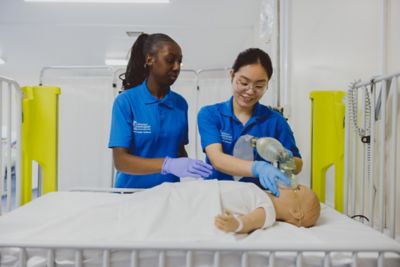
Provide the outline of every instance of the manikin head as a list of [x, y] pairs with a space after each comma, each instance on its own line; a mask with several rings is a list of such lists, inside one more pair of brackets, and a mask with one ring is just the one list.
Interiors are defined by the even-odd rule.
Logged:
[[277, 220], [281, 220], [300, 227], [310, 227], [314, 225], [318, 219], [320, 215], [320, 202], [318, 198], [314, 192], [309, 188], [303, 185], [299, 185], [295, 188], [280, 188], [280, 197], [275, 197], [270, 194], [270, 195], [275, 207]]

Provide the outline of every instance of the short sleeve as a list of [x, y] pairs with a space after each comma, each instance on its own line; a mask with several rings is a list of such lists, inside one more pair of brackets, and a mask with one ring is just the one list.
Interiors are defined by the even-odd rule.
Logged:
[[219, 123], [217, 114], [215, 114], [215, 110], [213, 113], [212, 110], [212, 106], [206, 106], [208, 107], [203, 107], [199, 112], [197, 117], [198, 121], [199, 132], [201, 139], [201, 143], [203, 150], [209, 145], [215, 143], [222, 143], [219, 130]]
[[262, 229], [272, 226], [276, 219], [276, 213], [272, 201], [267, 193], [259, 188], [258, 186], [252, 183], [246, 183], [230, 181], [219, 181], [219, 187], [221, 198], [221, 202], [223, 210], [228, 210], [237, 215], [244, 215], [253, 211], [258, 208], [263, 208], [266, 215], [264, 224], [262, 227]]
[[112, 114], [112, 120], [111, 125], [109, 142], [108, 146], [109, 148], [118, 147], [124, 147], [129, 148], [132, 142], [133, 134], [133, 119], [134, 121], [132, 110], [129, 103], [128, 99], [125, 95], [121, 94], [115, 100], [113, 105]]
[[254, 205], [254, 209], [259, 208], [264, 208], [265, 213], [266, 215], [265, 222], [262, 228], [263, 229], [272, 226], [276, 219], [276, 213], [272, 201], [267, 193], [262, 190], [257, 186], [255, 184], [249, 183], [248, 184], [251, 188], [254, 194], [253, 205]]

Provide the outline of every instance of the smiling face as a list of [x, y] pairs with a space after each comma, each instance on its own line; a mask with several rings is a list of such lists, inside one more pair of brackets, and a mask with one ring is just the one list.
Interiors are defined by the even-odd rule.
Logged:
[[251, 64], [249, 65], [245, 65], [241, 67], [235, 72], [231, 72], [233, 92], [233, 98], [235, 102], [240, 108], [245, 109], [250, 109], [254, 107], [254, 106], [264, 94], [266, 90], [269, 81], [267, 73], [263, 66], [259, 64]]
[[165, 86], [169, 86], [173, 84], [177, 79], [179, 74], [182, 61], [182, 52], [180, 47], [176, 43], [172, 42], [163, 42], [162, 44], [155, 54], [151, 54], [147, 55], [146, 59], [146, 63], [149, 69], [149, 76], [152, 76], [153, 79], [159, 82], [159, 84]]

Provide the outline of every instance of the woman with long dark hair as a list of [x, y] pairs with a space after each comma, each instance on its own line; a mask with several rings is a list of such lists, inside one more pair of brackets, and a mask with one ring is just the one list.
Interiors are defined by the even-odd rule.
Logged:
[[290, 180], [277, 168], [257, 155], [254, 161], [244, 160], [233, 156], [233, 149], [236, 142], [240, 137], [247, 134], [256, 137], [272, 137], [278, 140], [285, 147], [294, 167], [293, 173], [297, 174], [301, 171], [302, 163], [301, 156], [296, 144], [292, 130], [284, 117], [279, 113], [259, 103], [259, 101], [266, 91], [273, 72], [272, 62], [268, 54], [257, 48], [250, 48], [240, 53], [234, 62], [231, 72], [232, 89], [233, 95], [229, 100], [202, 108], [198, 115], [198, 123], [202, 147], [207, 156], [206, 161], [212, 163], [215, 169], [209, 178], [224, 180], [232, 180], [234, 176], [245, 177], [244, 181], [254, 182], [271, 191], [276, 196], [280, 195], [277, 184], [279, 180], [289, 186]]

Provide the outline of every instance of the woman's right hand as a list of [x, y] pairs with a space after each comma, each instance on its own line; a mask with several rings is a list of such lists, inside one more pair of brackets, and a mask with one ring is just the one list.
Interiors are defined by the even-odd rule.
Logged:
[[284, 183], [285, 185], [290, 186], [291, 183], [288, 177], [281, 171], [275, 167], [271, 164], [264, 161], [254, 161], [252, 167], [252, 172], [254, 176], [259, 178], [261, 184], [265, 189], [270, 190], [273, 195], [277, 197], [279, 196], [279, 192], [277, 184], [277, 180], [278, 180]]
[[172, 174], [179, 177], [189, 177], [202, 178], [206, 178], [212, 174], [213, 168], [211, 165], [204, 162], [200, 160], [195, 160], [187, 157], [175, 158], [166, 157], [163, 163], [161, 171], [162, 174]]

